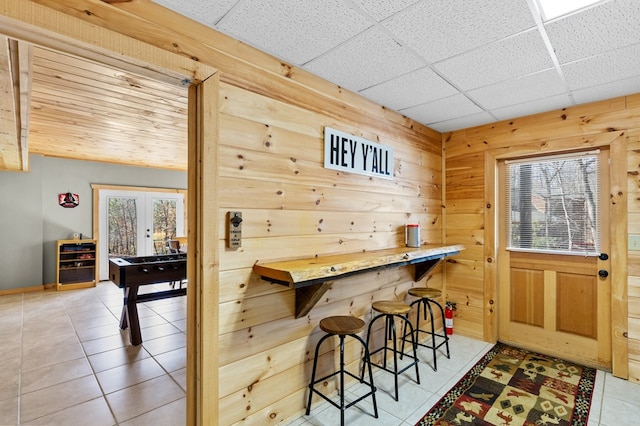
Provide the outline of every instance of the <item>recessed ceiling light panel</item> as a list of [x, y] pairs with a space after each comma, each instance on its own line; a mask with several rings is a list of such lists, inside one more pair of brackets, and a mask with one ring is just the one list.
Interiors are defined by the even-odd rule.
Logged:
[[572, 12], [582, 9], [586, 7], [602, 1], [603, 0], [538, 0], [543, 15], [543, 19], [547, 21]]

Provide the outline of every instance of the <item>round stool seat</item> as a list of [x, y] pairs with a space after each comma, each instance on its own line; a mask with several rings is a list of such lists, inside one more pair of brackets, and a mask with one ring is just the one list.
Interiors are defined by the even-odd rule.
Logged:
[[374, 310], [383, 314], [395, 314], [402, 315], [407, 313], [412, 309], [409, 305], [403, 302], [397, 301], [377, 301], [372, 304], [372, 307]]
[[322, 319], [319, 324], [320, 329], [327, 333], [339, 335], [349, 335], [358, 333], [364, 329], [365, 323], [362, 319], [351, 316], [330, 316]]
[[440, 298], [442, 294], [442, 291], [438, 289], [425, 287], [415, 287], [417, 288], [412, 288], [408, 290], [408, 294], [415, 297], [432, 299], [436, 298]]

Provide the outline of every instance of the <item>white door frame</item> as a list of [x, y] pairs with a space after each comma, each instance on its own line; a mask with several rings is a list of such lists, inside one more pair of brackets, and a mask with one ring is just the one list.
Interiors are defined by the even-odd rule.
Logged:
[[126, 187], [92, 185], [94, 192], [94, 204], [98, 218], [97, 222], [98, 256], [98, 276], [100, 281], [108, 280], [108, 253], [107, 216], [106, 201], [108, 197], [129, 197], [141, 200], [138, 206], [139, 212], [137, 219], [138, 235], [137, 246], [143, 250], [137, 255], [153, 255], [153, 239], [145, 237], [147, 232], [140, 232], [141, 229], [145, 231], [148, 223], [152, 223], [152, 213], [151, 204], [153, 200], [158, 198], [167, 199], [175, 199], [177, 211], [176, 232], [177, 236], [185, 236], [185, 221], [186, 191], [173, 189]]

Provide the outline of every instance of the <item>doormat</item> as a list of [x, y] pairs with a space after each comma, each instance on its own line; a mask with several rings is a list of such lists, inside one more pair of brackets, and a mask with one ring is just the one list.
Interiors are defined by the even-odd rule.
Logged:
[[587, 425], [589, 412], [596, 374], [596, 370], [559, 359], [520, 349], [498, 342], [473, 368], [426, 413], [416, 426], [483, 425], [534, 426], [547, 425]]

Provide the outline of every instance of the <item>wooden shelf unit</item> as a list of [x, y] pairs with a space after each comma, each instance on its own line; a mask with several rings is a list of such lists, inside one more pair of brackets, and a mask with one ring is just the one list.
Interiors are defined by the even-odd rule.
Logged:
[[97, 261], [96, 240], [90, 239], [82, 240], [57, 240], [56, 273], [56, 290], [63, 290], [92, 287], [96, 285], [97, 278], [96, 275], [97, 271], [96, 264]]
[[296, 319], [305, 316], [331, 286], [333, 280], [381, 268], [415, 265], [414, 281], [419, 281], [444, 258], [457, 254], [465, 247], [461, 245], [441, 246], [428, 245], [417, 248], [410, 248], [406, 247], [318, 257], [261, 264], [257, 263], [253, 266], [253, 270], [265, 280], [278, 284], [284, 285], [296, 290]]

